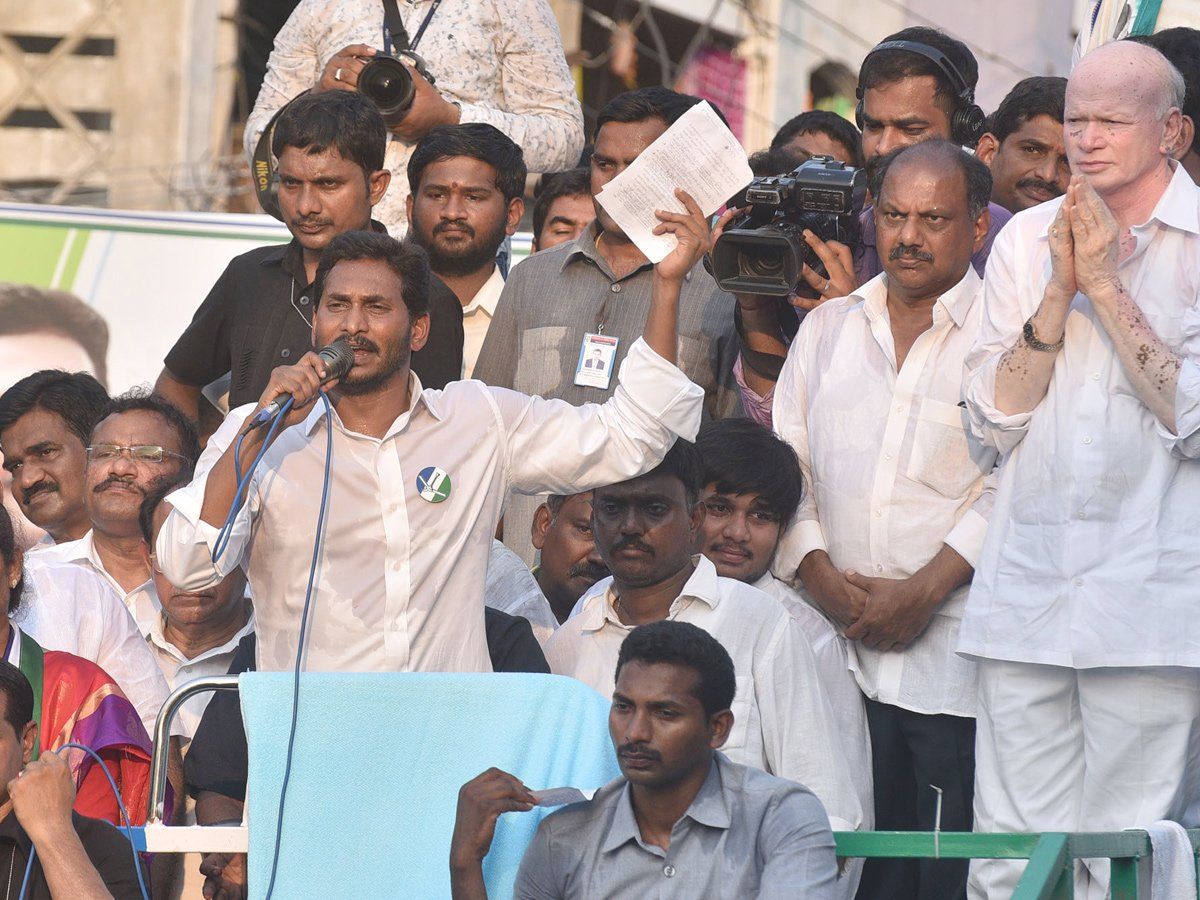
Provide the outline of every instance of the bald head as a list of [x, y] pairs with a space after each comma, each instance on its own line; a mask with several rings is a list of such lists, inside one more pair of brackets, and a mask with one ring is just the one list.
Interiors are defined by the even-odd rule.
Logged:
[[1172, 108], [1182, 109], [1185, 95], [1185, 83], [1182, 75], [1162, 53], [1152, 47], [1130, 41], [1115, 41], [1096, 48], [1084, 57], [1071, 74], [1067, 88], [1068, 104], [1073, 91], [1085, 89], [1090, 93], [1100, 91], [1120, 92], [1136, 102], [1141, 110], [1152, 111], [1156, 119], [1164, 120]]
[[[883, 159], [875, 168], [871, 188], [872, 196], [880, 200], [891, 183], [911, 177], [918, 169], [943, 180], [944, 190], [964, 193], [968, 213], [972, 220], [977, 219], [988, 204], [992, 183], [991, 173], [983, 163], [951, 141], [936, 139], [901, 148]], [[960, 174], [961, 180], [954, 178], [955, 171]]]

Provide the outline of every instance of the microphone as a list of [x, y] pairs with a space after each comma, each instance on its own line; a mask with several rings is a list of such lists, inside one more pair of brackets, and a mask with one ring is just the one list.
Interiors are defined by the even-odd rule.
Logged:
[[[321, 385], [340, 379], [346, 375], [354, 364], [354, 353], [346, 339], [340, 339], [318, 351], [318, 355], [326, 365], [326, 375], [321, 381]], [[284, 393], [277, 397], [251, 419], [250, 428], [254, 429], [262, 426], [273, 420], [291, 395]]]

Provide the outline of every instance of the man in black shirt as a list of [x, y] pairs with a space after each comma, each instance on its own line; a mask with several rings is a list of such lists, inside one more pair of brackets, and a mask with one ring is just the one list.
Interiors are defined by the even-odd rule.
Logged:
[[[274, 368], [296, 362], [312, 345], [313, 284], [321, 253], [335, 236], [350, 230], [385, 230], [371, 219], [371, 210], [386, 192], [391, 177], [383, 162], [388, 132], [376, 107], [356, 92], [333, 91], [301, 96], [280, 116], [273, 133], [272, 151], [278, 159], [278, 202], [293, 240], [286, 245], [257, 248], [232, 259], [167, 357], [154, 389], [197, 420], [202, 387], [230, 373], [229, 409], [258, 400]], [[454, 294], [437, 278], [430, 279], [430, 337], [423, 348], [413, 353], [411, 366], [426, 387], [440, 388], [460, 376], [463, 344], [462, 308]]]
[[[55, 753], [45, 753], [36, 761], [31, 761], [38, 744], [38, 727], [34, 720], [34, 697], [32, 687], [17, 667], [0, 660], [0, 786], [0, 879], [5, 885], [5, 896], [21, 896], [48, 900], [52, 897], [77, 900], [138, 898], [142, 896], [132, 848], [126, 838], [108, 822], [81, 816], [72, 811], [75, 795], [73, 776], [65, 759]], [[26, 890], [21, 894], [26, 866], [32, 851], [36, 851]]]

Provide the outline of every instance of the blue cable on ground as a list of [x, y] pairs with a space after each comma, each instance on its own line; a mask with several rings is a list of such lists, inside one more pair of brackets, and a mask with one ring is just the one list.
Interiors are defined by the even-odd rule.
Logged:
[[[135, 869], [143, 900], [149, 900], [149, 895], [142, 871], [141, 863], [133, 843], [132, 828], [125, 805], [113, 778], [107, 767], [96, 751], [82, 744], [71, 742], [63, 745], [60, 750], [71, 748], [82, 750], [93, 758], [105, 775], [116, 799], [124, 826], [125, 835], [129, 841]], [[25, 900], [37, 848], [31, 848], [19, 895], [19, 900]]]

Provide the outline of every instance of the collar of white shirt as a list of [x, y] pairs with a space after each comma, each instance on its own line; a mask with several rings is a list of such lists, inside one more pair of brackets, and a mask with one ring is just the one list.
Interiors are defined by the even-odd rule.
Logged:
[[253, 612], [251, 612], [245, 625], [223, 644], [211, 648], [192, 658], [185, 657], [174, 644], [166, 638], [163, 629], [163, 615], [159, 615], [154, 618], [149, 629], [145, 631], [145, 636], [152, 646], [168, 655], [182, 666], [197, 664], [213, 657], [233, 652], [242, 639], [254, 631], [255, 623]]
[[[383, 441], [404, 430], [418, 406], [423, 406], [435, 419], [442, 420], [444, 416], [440, 409], [435, 396], [425, 391], [416, 373], [410, 371], [410, 401], [409, 408], [399, 415], [385, 434]], [[325, 421], [325, 405], [318, 401], [302, 423], [302, 427], [306, 436], [311, 436], [317, 426]], [[344, 426], [335, 408], [330, 404], [330, 411], [336, 427], [347, 434], [357, 434]]]
[[[1168, 161], [1174, 171], [1171, 179], [1147, 221], [1134, 228], [1143, 228], [1155, 221], [1165, 226], [1200, 235], [1200, 188], [1193, 181], [1181, 165], [1173, 160]], [[1050, 228], [1056, 218], [1053, 214], [1045, 217], [1045, 223], [1038, 234], [1038, 239], [1046, 239]], [[1050, 202], [1061, 204], [1062, 198]]]
[[[970, 310], [978, 295], [981, 283], [981, 279], [972, 266], [968, 265], [966, 272], [960, 281], [938, 298], [934, 305], [935, 327], [938, 323], [939, 309], [943, 310], [949, 316], [956, 326], [961, 328], [967, 320]], [[861, 301], [864, 313], [868, 319], [873, 322], [887, 315], [887, 274], [882, 272], [863, 285], [851, 296]]]
[[45, 547], [36, 547], [29, 551], [44, 560], [80, 564], [90, 567], [103, 577], [113, 588], [137, 621], [143, 623], [157, 616], [159, 609], [152, 578], [130, 591], [126, 591], [106, 570], [95, 546], [93, 529], [88, 531], [82, 538]]
[[482, 310], [489, 319], [493, 317], [499, 299], [504, 287], [505, 281], [499, 266], [495, 266], [490, 277], [480, 288], [470, 303], [464, 306], [463, 313], [464, 317], [472, 315], [478, 310]]
[[[698, 553], [691, 558], [696, 568], [672, 605], [672, 613], [679, 600], [694, 599], [704, 602], [712, 610], [720, 604], [720, 591], [717, 572], [712, 562]], [[623, 628], [629, 627], [621, 622], [615, 609], [616, 593], [610, 577], [605, 590], [594, 592], [580, 613], [579, 631], [586, 633], [600, 630], [608, 622]]]

